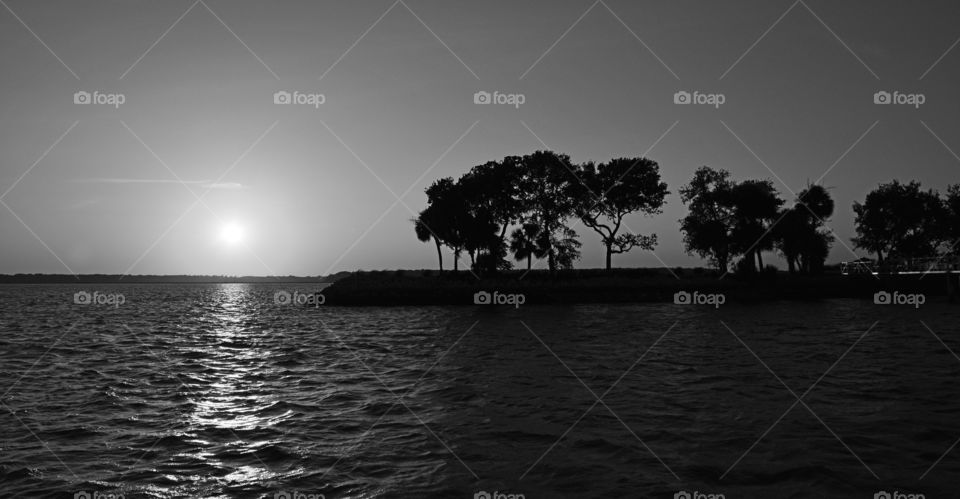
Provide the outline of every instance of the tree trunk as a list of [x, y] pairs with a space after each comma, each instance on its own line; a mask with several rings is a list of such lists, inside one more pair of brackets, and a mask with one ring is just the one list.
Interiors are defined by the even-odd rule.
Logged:
[[762, 272], [764, 267], [762, 257], [762, 251], [758, 250], [756, 254], [757, 257], [758, 271]]
[[527, 270], [530, 271], [532, 267], [532, 253], [530, 254], [528, 254], [527, 261], [528, 263]]
[[434, 239], [436, 245], [438, 256], [439, 266], [439, 270], [442, 275], [443, 272], [443, 261], [442, 257], [441, 244], [439, 240], [435, 238]]
[[605, 246], [606, 246], [606, 255], [605, 259], [606, 267], [605, 265], [606, 270], [611, 270], [612, 249], [611, 244], [613, 243], [607, 242]]
[[458, 267], [460, 251], [459, 249], [454, 251], [454, 267], [453, 269], [455, 272], [458, 271]]

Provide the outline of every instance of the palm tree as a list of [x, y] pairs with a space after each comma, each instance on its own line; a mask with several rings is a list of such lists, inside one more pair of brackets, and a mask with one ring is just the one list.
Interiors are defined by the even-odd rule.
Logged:
[[786, 259], [790, 273], [798, 271], [802, 273], [820, 273], [834, 239], [833, 235], [825, 227], [827, 219], [833, 214], [834, 202], [825, 187], [816, 184], [809, 186], [798, 194], [797, 202], [791, 207], [780, 212], [780, 222], [774, 227], [772, 235], [777, 247]]
[[834, 203], [826, 188], [821, 185], [815, 184], [809, 186], [798, 194], [798, 203], [805, 206], [809, 213], [818, 219], [818, 223], [822, 223], [832, 215], [834, 210]]
[[428, 207], [419, 213], [418, 218], [412, 219], [418, 240], [425, 242], [429, 242], [432, 237], [436, 246], [439, 264], [439, 271], [443, 273], [443, 263], [441, 247], [441, 241], [430, 228], [430, 222], [437, 218], [433, 216], [435, 211]]
[[541, 258], [545, 256], [536, 242], [540, 227], [537, 223], [526, 223], [520, 228], [516, 229], [511, 233], [510, 240], [510, 249], [513, 253], [516, 261], [527, 260], [527, 270], [531, 270], [533, 257]]

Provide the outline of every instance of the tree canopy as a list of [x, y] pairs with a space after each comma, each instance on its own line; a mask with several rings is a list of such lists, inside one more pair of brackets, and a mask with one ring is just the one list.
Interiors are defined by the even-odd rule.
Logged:
[[888, 258], [930, 257], [936, 255], [939, 246], [947, 237], [942, 224], [946, 220], [947, 211], [938, 194], [931, 190], [923, 191], [919, 183], [914, 181], [905, 184], [896, 180], [884, 184], [867, 194], [865, 201], [854, 203], [856, 237], [852, 239], [855, 246], [876, 254], [879, 264]]
[[634, 213], [650, 216], [660, 214], [668, 191], [666, 183], [661, 182], [658, 162], [645, 158], [619, 158], [597, 165], [591, 162], [583, 164], [578, 170], [579, 181], [574, 198], [577, 202], [574, 211], [584, 224], [598, 233], [605, 248], [605, 267], [610, 270], [612, 254], [624, 253], [636, 248], [651, 250], [655, 247], [657, 239], [655, 234], [647, 235], [620, 232], [623, 227], [625, 217]]
[[[525, 262], [530, 270], [534, 259], [544, 261], [551, 272], [572, 267], [579, 258], [582, 246], [575, 228], [580, 222], [597, 234], [604, 249], [606, 269], [612, 268], [612, 256], [636, 249], [654, 250], [658, 235], [633, 232], [626, 220], [633, 215], [649, 217], [661, 214], [669, 193], [667, 184], [661, 180], [659, 163], [644, 157], [617, 157], [604, 162], [575, 164], [568, 155], [551, 151], [538, 151], [522, 156], [510, 156], [476, 165], [458, 178], [439, 178], [426, 188], [427, 206], [412, 220], [417, 240], [436, 246], [439, 268], [443, 272], [443, 246], [454, 255], [453, 270], [459, 270], [459, 259], [466, 253], [475, 272], [489, 274], [512, 268], [514, 262]], [[787, 206], [770, 179], [733, 180], [728, 171], [702, 165], [678, 192], [689, 213], [679, 221], [685, 251], [709, 260], [719, 273], [726, 273], [736, 264], [737, 271], [751, 274], [764, 270], [763, 253], [776, 250], [785, 260], [790, 272], [821, 273], [836, 237], [827, 224], [836, 206], [826, 187], [811, 184], [798, 193], [792, 204]], [[863, 202], [854, 202], [856, 236], [852, 240], [855, 247], [874, 253], [879, 261], [960, 254], [960, 184], [948, 185], [945, 198], [932, 190], [923, 190], [918, 182], [901, 183], [895, 179], [869, 192]]]

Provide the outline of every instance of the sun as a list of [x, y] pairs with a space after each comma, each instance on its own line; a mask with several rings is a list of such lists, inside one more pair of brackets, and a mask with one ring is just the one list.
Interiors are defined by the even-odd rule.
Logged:
[[222, 227], [220, 233], [220, 239], [225, 243], [231, 245], [235, 245], [243, 241], [244, 237], [244, 231], [242, 226], [235, 222], [230, 222]]

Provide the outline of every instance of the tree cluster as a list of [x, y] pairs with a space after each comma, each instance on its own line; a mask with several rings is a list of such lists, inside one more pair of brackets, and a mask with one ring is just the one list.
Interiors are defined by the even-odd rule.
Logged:
[[611, 268], [611, 255], [627, 252], [635, 248], [652, 249], [656, 243], [656, 235], [634, 234], [624, 230], [624, 218], [631, 214], [655, 215], [660, 213], [667, 194], [667, 185], [660, 180], [659, 165], [648, 158], [617, 158], [604, 163], [574, 164], [567, 155], [549, 151], [537, 151], [523, 156], [512, 156], [478, 165], [456, 180], [450, 177], [438, 179], [425, 190], [429, 204], [413, 221], [418, 240], [435, 243], [441, 272], [443, 268], [442, 247], [446, 246], [454, 253], [454, 270], [458, 270], [461, 254], [466, 253], [475, 272], [490, 273], [512, 268], [511, 255], [516, 262], [525, 261], [529, 270], [533, 259], [545, 259], [550, 272], [571, 267], [580, 256], [581, 244], [569, 221], [576, 218], [598, 234], [606, 251], [606, 267]]
[[919, 182], [901, 183], [896, 180], [881, 185], [867, 194], [863, 203], [857, 202], [853, 205], [856, 235], [852, 240], [855, 246], [877, 255], [877, 263], [882, 265], [885, 261], [942, 256], [959, 256], [958, 251], [960, 244], [960, 184], [949, 185], [945, 197], [933, 190], [923, 190]]
[[681, 200], [688, 206], [689, 214], [679, 221], [686, 251], [706, 258], [721, 272], [727, 272], [735, 259], [741, 257], [736, 267], [739, 272], [749, 274], [763, 270], [763, 251], [777, 250], [787, 262], [790, 272], [817, 273], [821, 271], [834, 238], [826, 227], [826, 220], [833, 214], [834, 204], [827, 190], [819, 185], [812, 185], [798, 193], [794, 204], [787, 207], [770, 180], [749, 179], [739, 182], [732, 180], [728, 171], [704, 166], [698, 169], [690, 183], [680, 189]]
[[[661, 180], [658, 162], [645, 158], [615, 158], [603, 163], [574, 164], [567, 155], [549, 151], [538, 151], [524, 156], [512, 156], [478, 165], [458, 179], [441, 178], [425, 189], [429, 205], [413, 220], [418, 240], [435, 243], [441, 272], [443, 268], [443, 246], [454, 253], [454, 270], [459, 270], [459, 258], [466, 252], [474, 271], [487, 274], [512, 268], [511, 258], [531, 269], [533, 259], [545, 259], [550, 272], [573, 267], [582, 245], [569, 220], [577, 220], [597, 234], [605, 251], [606, 269], [612, 267], [612, 256], [636, 249], [653, 250], [658, 236], [633, 233], [623, 223], [630, 214], [659, 215], [669, 192]], [[815, 184], [801, 190], [790, 205], [782, 198], [770, 180], [732, 180], [729, 171], [702, 166], [678, 192], [689, 213], [679, 221], [686, 252], [708, 259], [719, 272], [757, 273], [764, 270], [763, 252], [776, 251], [786, 261], [790, 273], [820, 274], [835, 238], [827, 224], [834, 211], [834, 202], [826, 188]], [[863, 203], [855, 202], [855, 247], [875, 253], [880, 264], [887, 260], [960, 255], [960, 184], [949, 185], [944, 196], [932, 190], [923, 190], [918, 182], [901, 183], [895, 180], [868, 193]]]

